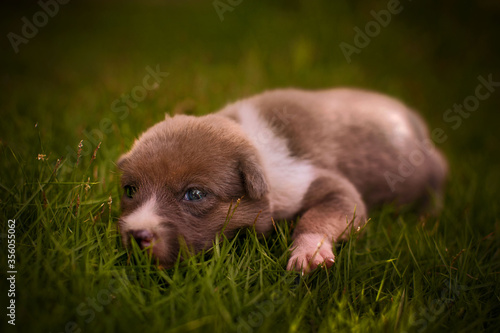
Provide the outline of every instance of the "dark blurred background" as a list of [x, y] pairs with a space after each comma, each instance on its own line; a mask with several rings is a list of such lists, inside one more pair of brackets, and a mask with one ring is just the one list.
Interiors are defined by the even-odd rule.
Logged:
[[[499, 60], [500, 2], [492, 0], [472, 1], [304, 1], [297, 0], [265, 1], [70, 1], [61, 5], [55, 1], [3, 1], [1, 10], [0, 107], [0, 138], [5, 145], [22, 151], [35, 144], [32, 133], [35, 123], [46, 149], [56, 156], [65, 155], [90, 133], [103, 142], [100, 152], [111, 169], [113, 160], [128, 147], [136, 135], [162, 118], [165, 112], [207, 113], [216, 110], [229, 101], [275, 87], [321, 88], [346, 85], [373, 89], [398, 97], [421, 112], [432, 128], [441, 126], [450, 138], [441, 146], [452, 160], [486, 166], [485, 160], [477, 155], [487, 155], [488, 167], [499, 168], [498, 132], [500, 91], [495, 91], [454, 130], [442, 117], [447, 110], [474, 93], [480, 75], [500, 82]], [[113, 109], [112, 103], [142, 83], [148, 65], [170, 74], [125, 116]], [[387, 11], [391, 5], [399, 10], [385, 27], [379, 24], [380, 31], [369, 38], [369, 44], [361, 48], [347, 60], [340, 46], [343, 42], [355, 47], [356, 27], [364, 32], [367, 24], [375, 20], [372, 12]], [[35, 18], [41, 26], [35, 36], [17, 44], [17, 54], [8, 33], [23, 37], [24, 18], [32, 23]], [[103, 118], [110, 119], [111, 131], [96, 133]], [[44, 22], [42, 3], [56, 13]]]
[[[119, 213], [119, 188], [115, 162], [140, 133], [169, 113], [203, 114], [217, 110], [228, 102], [276, 87], [324, 88], [338, 86], [353, 86], [376, 90], [399, 98], [420, 112], [432, 129], [441, 128], [447, 139], [437, 145], [446, 154], [451, 168], [444, 209], [439, 217], [420, 220], [406, 229], [404, 218], [375, 212], [371, 232], [381, 236], [369, 253], [359, 254], [358, 280], [344, 282], [348, 290], [356, 284], [373, 295], [359, 299], [370, 306], [352, 305], [349, 292], [323, 294], [322, 281], [314, 282], [313, 302], [303, 303], [300, 297], [286, 304], [287, 313], [277, 312], [268, 319], [278, 326], [283, 321], [295, 326], [306, 304], [330, 304], [324, 312], [308, 309], [313, 322], [325, 313], [335, 313], [355, 326], [361, 317], [385, 326], [357, 326], [351, 327], [382, 327], [391, 332], [392, 322], [384, 311], [407, 290], [410, 308], [404, 307], [405, 316], [424, 313], [437, 301], [427, 289], [441, 290], [437, 278], [448, 281], [447, 274], [438, 275], [439, 256], [446, 251], [446, 262], [456, 263], [457, 269], [449, 272], [449, 285], [458, 272], [471, 287], [450, 310], [453, 316], [441, 317], [434, 323], [440, 332], [445, 327], [482, 327], [482, 320], [498, 320], [498, 263], [497, 245], [500, 226], [498, 201], [500, 185], [500, 1], [366, 0], [309, 0], [252, 1], [248, 0], [97, 1], [57, 0], [25, 1], [3, 0], [0, 9], [0, 226], [19, 213], [19, 238], [23, 228], [31, 231], [18, 241], [19, 268], [18, 323], [34, 329], [61, 330], [83, 300], [93, 296], [112, 273], [131, 268], [120, 244], [112, 223], [105, 233], [106, 221], [115, 221]], [[186, 300], [199, 299], [216, 293], [202, 278], [193, 282], [192, 298], [175, 297], [176, 288], [161, 291], [173, 296], [167, 304], [158, 291], [156, 279], [141, 279], [117, 300], [118, 306], [109, 307], [86, 330], [114, 331], [121, 327], [136, 331], [141, 323], [136, 318], [162, 319], [182, 315], [176, 323], [166, 320], [164, 325], [198, 322], [200, 314], [216, 314], [210, 325], [233, 321], [217, 314], [217, 307], [209, 302], [194, 310], [184, 306]], [[407, 272], [406, 281], [385, 275], [396, 253], [393, 243], [402, 248], [400, 270]], [[145, 88], [144, 79], [154, 71], [162, 72], [161, 79]], [[82, 161], [78, 168], [70, 168], [82, 139]], [[472, 111], [453, 112], [465, 102], [474, 103]], [[60, 156], [65, 162], [51, 185]], [[228, 304], [231, 314], [238, 316], [242, 309]], [[214, 297], [222, 303], [235, 293]], [[152, 295], [144, 281], [154, 281]], [[101, 215], [102, 221], [90, 223], [89, 218]], [[89, 161], [101, 141], [96, 160]], [[160, 307], [182, 309], [178, 312], [165, 311]], [[195, 289], [200, 285], [207, 286], [204, 294]], [[410, 235], [407, 245], [399, 235]], [[353, 51], [347, 58], [341, 47]], [[95, 182], [86, 197], [88, 183]], [[420, 265], [430, 272], [420, 274]], [[494, 82], [485, 87], [482, 79]], [[151, 297], [154, 305], [143, 303]], [[75, 318], [83, 326], [84, 317]], [[135, 316], [144, 310], [146, 317]], [[476, 96], [479, 85], [482, 97]]]

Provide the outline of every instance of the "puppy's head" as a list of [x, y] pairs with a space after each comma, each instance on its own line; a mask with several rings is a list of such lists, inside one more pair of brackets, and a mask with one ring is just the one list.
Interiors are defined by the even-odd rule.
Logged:
[[[120, 158], [117, 164], [123, 173], [121, 181], [124, 193], [121, 201], [122, 213], [119, 222], [119, 226], [125, 246], [129, 245], [133, 237], [142, 248], [149, 247], [161, 264], [168, 267], [176, 260], [181, 244], [185, 243], [194, 252], [210, 247], [216, 235], [223, 230], [226, 235], [231, 236], [238, 229], [255, 225], [258, 232], [267, 232], [269, 215], [267, 193], [268, 187], [257, 153], [233, 121], [216, 115], [209, 115], [204, 117], [175, 116], [157, 124], [144, 133], [134, 144], [131, 150]], [[226, 218], [230, 204], [243, 197], [231, 220], [225, 225]]]

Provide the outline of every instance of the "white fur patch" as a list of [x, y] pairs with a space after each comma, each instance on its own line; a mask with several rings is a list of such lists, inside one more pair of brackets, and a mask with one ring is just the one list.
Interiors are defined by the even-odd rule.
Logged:
[[385, 116], [387, 120], [391, 124], [392, 130], [389, 138], [390, 142], [392, 142], [397, 145], [398, 148], [404, 148], [405, 144], [412, 135], [411, 130], [406, 118], [399, 112], [395, 112], [394, 110], [385, 110]]
[[153, 196], [134, 211], [130, 214], [126, 216], [122, 217], [122, 219], [126, 224], [126, 228], [129, 230], [148, 230], [152, 231], [156, 229], [159, 225], [161, 221], [161, 217], [156, 213], [156, 203], [157, 205], [156, 197]]
[[270, 207], [275, 218], [289, 218], [296, 214], [307, 191], [310, 185], [315, 178], [314, 166], [308, 161], [295, 158], [291, 156], [285, 139], [277, 136], [269, 125], [259, 114], [259, 110], [254, 106], [247, 103], [242, 103], [238, 110], [241, 127], [258, 151], [266, 174], [270, 191], [269, 193]]

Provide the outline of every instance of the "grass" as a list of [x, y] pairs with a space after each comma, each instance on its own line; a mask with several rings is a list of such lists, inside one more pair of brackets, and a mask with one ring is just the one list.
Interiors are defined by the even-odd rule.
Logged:
[[[244, 1], [220, 21], [210, 1], [174, 2], [111, 2], [67, 3], [16, 55], [4, 37], [1, 51], [0, 128], [0, 223], [5, 237], [8, 219], [16, 219], [16, 328], [2, 319], [2, 332], [99, 332], [117, 331], [186, 332], [197, 331], [362, 332], [373, 331], [442, 332], [500, 331], [500, 297], [499, 147], [498, 131], [500, 91], [495, 91], [455, 130], [443, 118], [444, 111], [475, 93], [479, 75], [500, 81], [496, 36], [498, 8], [494, 3], [437, 5], [430, 1], [402, 2], [404, 9], [348, 64], [338, 46], [343, 41], [353, 44], [355, 26], [362, 27], [372, 19], [369, 11], [387, 9], [387, 1], [332, 2], [278, 1], [263, 5]], [[143, 252], [123, 249], [116, 227], [121, 189], [114, 161], [131, 146], [135, 136], [173, 111], [205, 115], [230, 101], [273, 87], [293, 86], [317, 88], [337, 85], [361, 86], [395, 95], [420, 111], [431, 128], [442, 128], [448, 137], [440, 147], [448, 157], [451, 171], [441, 214], [421, 217], [388, 206], [371, 213], [371, 220], [362, 233], [336, 249], [335, 267], [303, 276], [285, 270], [294, 222], [277, 222], [275, 231], [267, 240], [245, 231], [232, 240], [218, 240], [212, 249], [166, 270], [158, 269]], [[112, 103], [142, 84], [148, 67], [158, 67], [170, 74], [133, 107], [129, 105], [127, 114], [113, 110]], [[21, 16], [31, 18], [39, 6], [6, 4], [1, 12], [0, 31], [21, 33]], [[2, 236], [1, 258], [7, 258], [7, 238]], [[2, 295], [7, 293], [6, 279], [2, 278]]]

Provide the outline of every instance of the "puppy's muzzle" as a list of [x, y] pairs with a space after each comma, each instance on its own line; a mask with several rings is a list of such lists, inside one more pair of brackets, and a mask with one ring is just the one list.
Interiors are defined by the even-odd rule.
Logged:
[[141, 248], [142, 249], [149, 247], [154, 243], [155, 239], [155, 235], [151, 232], [149, 230], [141, 229], [139, 230], [134, 230], [130, 231], [130, 236], [134, 238], [137, 243]]

